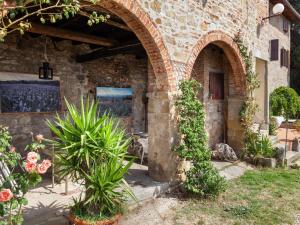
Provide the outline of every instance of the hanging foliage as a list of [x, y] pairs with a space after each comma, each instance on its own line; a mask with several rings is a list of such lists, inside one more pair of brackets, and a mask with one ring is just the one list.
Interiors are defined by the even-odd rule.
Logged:
[[55, 23], [60, 20], [67, 19], [73, 17], [77, 14], [87, 17], [87, 24], [91, 26], [91, 25], [106, 21], [109, 17], [109, 15], [104, 15], [95, 11], [91, 11], [89, 7], [92, 5], [96, 4], [101, 0], [90, 0], [86, 1], [70, 0], [21, 0], [17, 1], [9, 0], [0, 0], [0, 41], [4, 41], [5, 37], [10, 33], [18, 31], [22, 34], [27, 30], [31, 28], [31, 19], [35, 17], [39, 18], [41, 23]]

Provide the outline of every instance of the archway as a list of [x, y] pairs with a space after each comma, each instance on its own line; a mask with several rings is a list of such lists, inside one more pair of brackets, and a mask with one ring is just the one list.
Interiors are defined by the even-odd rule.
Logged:
[[120, 0], [104, 0], [100, 2], [100, 6], [121, 18], [134, 33], [140, 41], [147, 53], [149, 59], [148, 72], [148, 91], [147, 95], [148, 99], [148, 123], [149, 147], [148, 163], [150, 176], [159, 181], [170, 181], [175, 175], [177, 167], [175, 157], [171, 150], [174, 142], [174, 128], [172, 125], [172, 116], [171, 111], [172, 93], [176, 88], [172, 65], [170, 60], [169, 55], [162, 38], [159, 32], [148, 15], [140, 6], [136, 1]]
[[238, 47], [232, 38], [226, 34], [220, 31], [214, 31], [209, 33], [200, 39], [194, 48], [186, 68], [186, 79], [192, 77], [199, 81], [203, 87], [199, 97], [204, 103], [207, 116], [206, 119], [206, 129], [209, 135], [209, 145], [213, 149], [216, 143], [226, 143], [233, 147], [238, 152], [242, 149], [243, 143], [243, 130], [240, 124], [240, 118], [239, 113], [246, 94], [246, 80], [244, 63], [239, 51]]

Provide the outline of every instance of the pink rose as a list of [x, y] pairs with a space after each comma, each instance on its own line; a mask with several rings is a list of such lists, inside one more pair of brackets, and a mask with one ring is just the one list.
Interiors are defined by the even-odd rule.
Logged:
[[42, 165], [46, 167], [47, 169], [51, 167], [51, 165], [52, 165], [50, 160], [43, 160], [42, 163]]
[[16, 148], [17, 147], [11, 146], [9, 150], [11, 153], [12, 153], [16, 152]]
[[48, 169], [45, 165], [41, 164], [38, 164], [37, 166], [37, 170], [39, 174], [45, 174], [46, 173]]
[[42, 134], [38, 134], [37, 136], [36, 134], [36, 139], [40, 144], [44, 139], [44, 138]]
[[31, 163], [27, 161], [25, 164], [25, 170], [30, 173], [36, 171], [36, 164], [35, 163]]
[[27, 162], [34, 164], [37, 163], [39, 156], [39, 154], [35, 152], [29, 152], [27, 155], [27, 160], [26, 158]]
[[13, 194], [10, 189], [4, 189], [0, 191], [0, 202], [6, 202], [11, 200], [13, 196]]

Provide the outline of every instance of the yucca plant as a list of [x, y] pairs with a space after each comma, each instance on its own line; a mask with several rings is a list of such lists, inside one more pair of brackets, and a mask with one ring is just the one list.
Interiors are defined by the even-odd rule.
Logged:
[[99, 115], [98, 104], [93, 101], [88, 100], [84, 103], [83, 99], [81, 99], [81, 108], [77, 109], [74, 105], [70, 104], [66, 100], [67, 114], [63, 117], [57, 115], [54, 122], [47, 121], [48, 126], [56, 136], [55, 140], [50, 141], [57, 148], [56, 155], [56, 164], [59, 169], [58, 173], [61, 178], [68, 176], [75, 182], [82, 182], [85, 187], [85, 193], [84, 197], [77, 201], [73, 209], [73, 213], [77, 213], [80, 217], [84, 213], [95, 218], [105, 218], [113, 216], [121, 211], [124, 202], [128, 196], [134, 197], [125, 181], [124, 176], [132, 164], [132, 159], [128, 158], [127, 154], [127, 150], [130, 140], [126, 136], [124, 131], [119, 125], [118, 121], [108, 114]]

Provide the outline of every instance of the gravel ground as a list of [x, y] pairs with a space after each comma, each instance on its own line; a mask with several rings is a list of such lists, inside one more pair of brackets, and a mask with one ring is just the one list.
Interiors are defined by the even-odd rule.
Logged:
[[180, 202], [177, 198], [163, 197], [155, 199], [142, 203], [128, 214], [125, 213], [121, 221], [121, 225], [173, 225], [174, 223], [173, 219], [175, 215], [175, 209], [180, 206]]

